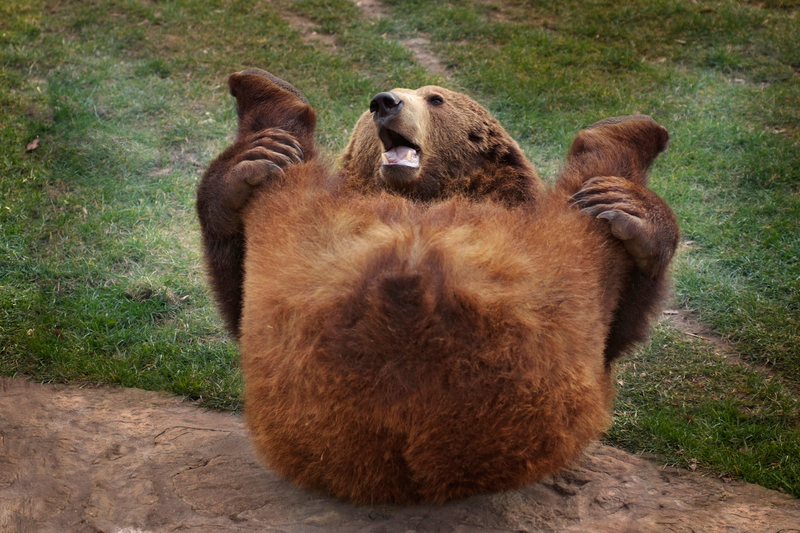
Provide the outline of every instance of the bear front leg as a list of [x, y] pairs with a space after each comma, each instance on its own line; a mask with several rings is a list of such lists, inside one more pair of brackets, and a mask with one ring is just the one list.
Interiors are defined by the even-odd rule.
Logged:
[[667, 270], [679, 242], [679, 228], [673, 212], [658, 195], [642, 186], [623, 178], [606, 176], [589, 179], [582, 188], [572, 196], [573, 205], [579, 207], [582, 213], [608, 223], [611, 235], [621, 242], [634, 263], [624, 281], [607, 339], [604, 355], [607, 366], [637, 343], [646, 340], [651, 322], [655, 317], [668, 293]]
[[232, 234], [240, 230], [242, 210], [247, 204], [256, 187], [282, 176], [284, 167], [304, 161], [303, 150], [293, 136], [279, 128], [267, 128], [256, 132], [240, 136], [234, 144], [212, 163], [205, 174], [198, 191], [198, 210], [202, 223], [204, 217], [213, 212], [213, 224], [226, 233]]
[[282, 177], [284, 167], [303, 161], [303, 150], [294, 137], [279, 128], [268, 128], [255, 132], [242, 135], [209, 166], [198, 189], [197, 210], [200, 222], [205, 258], [212, 288], [226, 327], [230, 334], [238, 339], [241, 311], [243, 270], [243, 263], [245, 252], [245, 241], [242, 224], [242, 213], [256, 188], [266, 185]]

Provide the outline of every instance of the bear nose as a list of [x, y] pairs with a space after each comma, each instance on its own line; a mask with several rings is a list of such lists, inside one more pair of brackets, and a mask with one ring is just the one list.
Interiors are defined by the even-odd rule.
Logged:
[[398, 114], [403, 106], [403, 101], [398, 98], [392, 92], [383, 92], [376, 95], [370, 102], [370, 110], [373, 114], [373, 119], [376, 121], [383, 121]]

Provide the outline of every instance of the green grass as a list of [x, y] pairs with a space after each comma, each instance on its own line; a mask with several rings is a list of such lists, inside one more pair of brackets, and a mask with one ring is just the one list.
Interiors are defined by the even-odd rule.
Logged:
[[[142, 0], [40, 1], [6, 0], [0, 8], [0, 374], [41, 381], [95, 382], [173, 391], [217, 408], [240, 409], [241, 385], [235, 345], [225, 336], [205, 286], [194, 207], [194, 191], [204, 168], [229, 141], [235, 128], [235, 112], [224, 81], [230, 73], [251, 66], [263, 67], [295, 83], [318, 109], [320, 143], [332, 155], [341, 150], [371, 95], [388, 88], [434, 83], [465, 91], [484, 103], [516, 137], [547, 180], [555, 177], [572, 136], [582, 127], [607, 116], [641, 112], [652, 115], [673, 134], [669, 152], [655, 163], [652, 186], [676, 209], [685, 242], [675, 266], [675, 301], [734, 342], [746, 363], [769, 363], [775, 378], [717, 356], [706, 346], [659, 325], [652, 342], [620, 366], [618, 413], [607, 440], [632, 451], [655, 452], [667, 462], [739, 477], [800, 496], [800, 331], [800, 46], [800, 2], [789, 0], [758, 2], [640, 0], [628, 3], [572, 0], [529, 2], [385, 0], [388, 17], [368, 20], [349, 0], [309, 0], [264, 2], [176, 0], [156, 3]], [[448, 69], [446, 77], [430, 74], [399, 41], [423, 35]], [[307, 41], [280, 16], [286, 12], [307, 18], [336, 39], [335, 49]], [[40, 147], [26, 153], [25, 146], [38, 137]]]
[[800, 402], [778, 377], [771, 377], [736, 360], [728, 360], [716, 354], [707, 343], [689, 339], [662, 324], [655, 330], [651, 344], [634, 357], [629, 358], [619, 366], [617, 376], [619, 387], [614, 426], [607, 436], [610, 442], [631, 450], [653, 453], [669, 464], [695, 469], [699, 467], [724, 475], [735, 476], [776, 489], [796, 494], [800, 481], [800, 463], [797, 452], [800, 448]]

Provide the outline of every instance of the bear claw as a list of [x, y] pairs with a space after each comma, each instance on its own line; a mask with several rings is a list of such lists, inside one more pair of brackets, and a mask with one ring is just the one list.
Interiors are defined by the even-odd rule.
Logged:
[[223, 193], [225, 205], [230, 209], [238, 211], [244, 207], [249, 199], [253, 189], [271, 179], [281, 176], [287, 166], [303, 162], [303, 150], [293, 136], [278, 128], [268, 128], [252, 134], [252, 140], [248, 143], [251, 147], [240, 155], [240, 161], [229, 170], [226, 177], [227, 186]]
[[284, 165], [295, 163], [299, 163], [303, 161], [303, 149], [293, 136], [281, 129], [277, 128], [268, 128], [255, 133], [250, 145], [253, 146], [246, 154], [262, 154], [261, 156], [255, 157], [245, 157], [248, 159], [266, 159], [277, 158], [285, 161]]
[[587, 181], [582, 188], [571, 197], [572, 205], [578, 207], [584, 215], [607, 221], [612, 235], [620, 240], [634, 260], [638, 268], [649, 276], [659, 275], [668, 264], [677, 245], [678, 238], [674, 216], [668, 206], [654, 193], [644, 187], [619, 177], [608, 176], [593, 178]]

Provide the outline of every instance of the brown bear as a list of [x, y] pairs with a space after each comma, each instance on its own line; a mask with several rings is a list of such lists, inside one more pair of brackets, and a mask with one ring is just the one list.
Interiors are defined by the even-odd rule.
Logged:
[[355, 502], [436, 502], [522, 486], [565, 467], [608, 426], [613, 395], [612, 362], [643, 336], [665, 292], [666, 271], [677, 244], [678, 230], [672, 210], [645, 185], [648, 167], [667, 144], [667, 131], [645, 115], [607, 119], [578, 133], [557, 183], [547, 192], [518, 146], [488, 112], [467, 96], [437, 87], [379, 93], [357, 124], [337, 172], [319, 160], [314, 145], [315, 112], [296, 88], [264, 71], [253, 69], [230, 76], [229, 87], [237, 101], [240, 126], [237, 139], [208, 169], [198, 190], [198, 210], [211, 282], [228, 330], [239, 339], [245, 387], [245, 417], [256, 449], [267, 464], [297, 484]]

